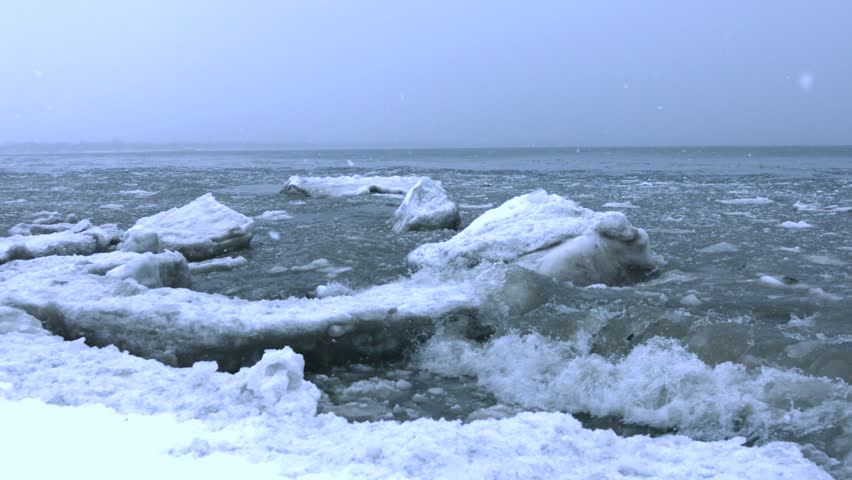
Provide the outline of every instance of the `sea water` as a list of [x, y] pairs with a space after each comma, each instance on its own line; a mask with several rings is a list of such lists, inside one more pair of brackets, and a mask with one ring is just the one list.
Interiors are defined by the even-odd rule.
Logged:
[[411, 272], [404, 256], [422, 243], [448, 240], [455, 232], [444, 230], [395, 234], [387, 223], [402, 196], [382, 195], [333, 198], [304, 198], [279, 192], [289, 176], [424, 175], [440, 181], [460, 208], [463, 228], [484, 212], [513, 197], [541, 187], [597, 211], [618, 210], [649, 233], [652, 250], [664, 259], [658, 269], [640, 282], [615, 286], [541, 283], [529, 286], [541, 296], [537, 309], [489, 314], [487, 333], [474, 339], [456, 330], [450, 318], [437, 323], [434, 334], [397, 355], [326, 365], [307, 365], [307, 378], [323, 390], [320, 408], [356, 421], [384, 419], [407, 420], [423, 417], [470, 420], [511, 415], [524, 410], [568, 411], [589, 426], [612, 428], [621, 434], [678, 432], [707, 441], [743, 435], [756, 444], [774, 440], [795, 440], [817, 461], [827, 455], [847, 467], [822, 461], [837, 476], [847, 475], [852, 447], [852, 316], [852, 148], [394, 150], [181, 150], [35, 153], [8, 150], [0, 156], [0, 233], [44, 209], [129, 228], [138, 218], [184, 204], [207, 192], [240, 213], [255, 217], [272, 210], [287, 213], [259, 218], [251, 249], [233, 253], [249, 260], [241, 269], [193, 275], [193, 289], [253, 300], [313, 296], [322, 285], [355, 290], [392, 281]]

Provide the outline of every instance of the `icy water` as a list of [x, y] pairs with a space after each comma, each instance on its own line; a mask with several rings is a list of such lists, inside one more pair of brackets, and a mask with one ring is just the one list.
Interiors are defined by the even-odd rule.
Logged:
[[355, 420], [434, 418], [471, 419], [506, 416], [525, 409], [570, 411], [587, 425], [614, 429], [621, 434], [680, 432], [702, 440], [743, 436], [755, 443], [784, 439], [801, 443], [807, 455], [839, 478], [850, 475], [852, 445], [852, 225], [852, 149], [840, 148], [746, 149], [315, 151], [207, 151], [38, 154], [0, 153], [0, 232], [44, 209], [129, 228], [137, 218], [181, 205], [209, 191], [226, 205], [249, 216], [284, 209], [290, 218], [260, 221], [250, 249], [237, 253], [250, 260], [245, 268], [193, 276], [193, 288], [252, 300], [312, 296], [318, 286], [337, 282], [355, 290], [392, 281], [410, 273], [404, 256], [420, 244], [451, 238], [452, 231], [393, 233], [387, 223], [402, 197], [385, 195], [332, 198], [299, 198], [279, 193], [289, 175], [426, 175], [440, 181], [461, 208], [462, 228], [486, 211], [515, 196], [540, 188], [570, 198], [591, 210], [622, 210], [634, 225], [648, 230], [653, 251], [665, 260], [657, 272], [639, 283], [614, 287], [562, 285], [523, 277], [538, 299], [532, 311], [483, 314], [488, 329], [476, 335], [460, 331], [452, 317], [444, 320], [400, 356], [356, 359], [336, 365], [307, 365], [309, 379], [324, 391], [321, 408]]

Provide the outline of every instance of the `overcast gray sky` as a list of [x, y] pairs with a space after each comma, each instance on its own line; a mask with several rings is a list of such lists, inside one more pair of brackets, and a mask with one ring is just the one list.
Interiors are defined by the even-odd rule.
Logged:
[[6, 0], [0, 4], [0, 142], [34, 141], [184, 141], [307, 142], [320, 145], [485, 146], [574, 145], [852, 144], [852, 1], [660, 1], [504, 2], [304, 1], [66, 1]]

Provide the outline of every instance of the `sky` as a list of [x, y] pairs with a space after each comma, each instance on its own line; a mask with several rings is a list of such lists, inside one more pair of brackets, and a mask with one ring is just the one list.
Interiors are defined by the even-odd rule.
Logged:
[[710, 1], [650, 0], [502, 2], [308, 1], [73, 1], [6, 0], [0, 3], [0, 142], [253, 142], [329, 146], [396, 146], [417, 147], [534, 146], [775, 145], [852, 144], [852, 1]]

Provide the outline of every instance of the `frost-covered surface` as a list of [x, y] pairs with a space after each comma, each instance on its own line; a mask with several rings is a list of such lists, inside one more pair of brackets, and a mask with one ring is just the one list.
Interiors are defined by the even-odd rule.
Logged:
[[432, 328], [432, 320], [454, 311], [477, 309], [482, 295], [474, 277], [446, 281], [424, 274], [364, 290], [350, 296], [319, 299], [295, 298], [284, 300], [249, 301], [179, 288], [189, 286], [189, 270], [183, 257], [174, 251], [161, 254], [115, 252], [87, 257], [54, 257], [9, 263], [0, 267], [0, 303], [26, 310], [69, 338], [86, 337], [89, 342], [98, 345], [114, 344], [133, 353], [175, 365], [187, 365], [198, 359], [216, 359], [231, 369], [267, 348], [290, 345], [321, 358], [353, 354], [374, 355], [398, 351], [410, 342], [413, 335]]
[[484, 213], [461, 232], [445, 242], [422, 245], [409, 254], [408, 261], [416, 266], [442, 268], [451, 265], [470, 265], [484, 260], [495, 262], [514, 262], [523, 267], [549, 277], [581, 283], [619, 283], [638, 273], [653, 269], [655, 264], [648, 246], [648, 237], [644, 230], [633, 227], [621, 212], [596, 212], [581, 207], [571, 200], [540, 190], [531, 193], [516, 197], [495, 208]]
[[[267, 478], [278, 472], [287, 477], [410, 478], [588, 478], [589, 474], [613, 478], [684, 478], [699, 472], [703, 478], [829, 478], [818, 467], [804, 458], [795, 444], [777, 442], [753, 448], [744, 447], [745, 438], [705, 443], [680, 436], [622, 438], [607, 430], [588, 430], [566, 413], [523, 413], [510, 418], [475, 421], [469, 424], [423, 419], [411, 422], [378, 422], [353, 424], [333, 415], [313, 416], [320, 392], [302, 377], [303, 360], [288, 349], [268, 352], [256, 366], [231, 374], [216, 372], [213, 363], [199, 363], [188, 369], [176, 369], [121, 353], [112, 347], [102, 349], [87, 347], [81, 341], [67, 342], [43, 332], [0, 334], [0, 417], [4, 430], [0, 445], [8, 457], [3, 469], [40, 478], [78, 465], [86, 467], [88, 478], [114, 478], [115, 471], [98, 467], [104, 455], [124, 460], [123, 468], [133, 468], [133, 474], [168, 477], [182, 471], [187, 477], [233, 475]], [[55, 446], [56, 455], [51, 462], [35, 461], [33, 454]]]
[[398, 232], [410, 230], [441, 229], [452, 229], [457, 228], [460, 222], [460, 217], [457, 204], [450, 199], [440, 182], [424, 177], [419, 180], [406, 194], [401, 204], [394, 214], [390, 221], [393, 222], [393, 231]]
[[62, 225], [62, 229], [52, 233], [33, 235], [15, 235], [8, 237], [0, 237], [0, 264], [17, 259], [28, 259], [53, 255], [88, 255], [93, 253], [107, 251], [117, 243], [122, 233], [114, 224], [107, 224], [94, 227], [89, 220], [83, 220], [73, 225]]
[[422, 178], [417, 176], [366, 176], [355, 175], [351, 176], [327, 177], [313, 177], [291, 176], [283, 187], [282, 192], [296, 193], [308, 196], [317, 196], [338, 197], [369, 194], [392, 194], [405, 195]]
[[216, 258], [199, 262], [192, 262], [188, 264], [189, 271], [194, 274], [203, 274], [220, 271], [227, 271], [246, 266], [248, 264], [248, 260], [240, 255], [236, 257], [230, 257]]
[[161, 252], [167, 250], [180, 251], [188, 260], [203, 260], [236, 250], [248, 247], [254, 234], [255, 227], [254, 220], [233, 210], [217, 201], [212, 194], [207, 193], [184, 206], [139, 219], [125, 234], [120, 248], [125, 251], [140, 252]]

